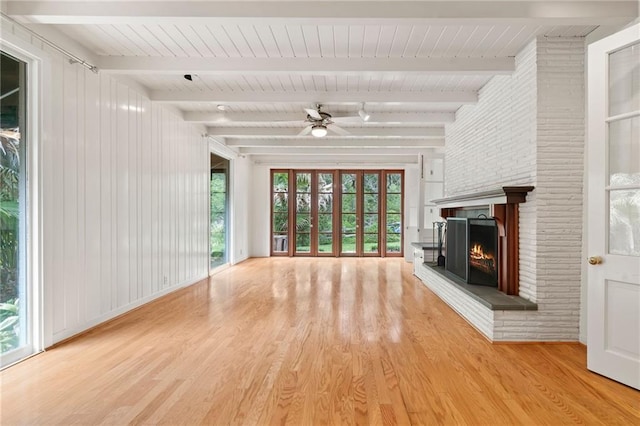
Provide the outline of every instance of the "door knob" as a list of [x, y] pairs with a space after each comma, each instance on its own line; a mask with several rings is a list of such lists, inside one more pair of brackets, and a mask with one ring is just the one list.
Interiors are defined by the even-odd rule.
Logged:
[[588, 262], [592, 265], [596, 265], [601, 264], [603, 260], [602, 257], [598, 256], [591, 256], [593, 257], [589, 257]]

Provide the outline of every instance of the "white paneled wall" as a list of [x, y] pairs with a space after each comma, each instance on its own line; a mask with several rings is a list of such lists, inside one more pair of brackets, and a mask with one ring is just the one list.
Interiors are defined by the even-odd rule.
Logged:
[[263, 164], [257, 164], [253, 166], [251, 207], [251, 242], [250, 255], [253, 257], [268, 257], [270, 254], [270, 216], [271, 206], [270, 171], [271, 167]]
[[42, 236], [41, 263], [44, 321], [43, 342], [45, 347], [78, 333], [164, 294], [207, 277], [208, 273], [208, 194], [209, 163], [208, 148], [199, 128], [185, 123], [177, 113], [152, 104], [146, 97], [106, 74], [95, 74], [77, 64], [71, 64], [54, 50], [42, 45], [17, 28], [13, 30], [3, 22], [3, 44], [21, 49], [40, 60], [42, 89], [41, 108], [42, 138], [28, 142], [39, 161], [34, 166], [40, 171], [39, 194], [41, 201], [39, 216]]
[[53, 115], [51, 135], [43, 145], [44, 243], [44, 291], [53, 295], [51, 344], [174, 289], [206, 277], [208, 257], [208, 147], [199, 132], [172, 112], [162, 108], [107, 75], [94, 73], [61, 60], [54, 60], [52, 66], [51, 111]]
[[[241, 156], [231, 161], [232, 201], [232, 210], [231, 215], [233, 235], [231, 245], [232, 257], [230, 260], [233, 265], [247, 259], [250, 255], [249, 243], [254, 234], [251, 231], [251, 219], [250, 217], [252, 197], [252, 163], [250, 159]], [[269, 213], [268, 207], [263, 211], [267, 216]]]
[[61, 60], [53, 60], [52, 69], [51, 112], [53, 116], [51, 134], [43, 146], [44, 242], [44, 291], [53, 295], [51, 310], [51, 344], [167, 292], [206, 277], [208, 272], [208, 147], [197, 129], [183, 122], [178, 115], [159, 106], [105, 74], [96, 74]]

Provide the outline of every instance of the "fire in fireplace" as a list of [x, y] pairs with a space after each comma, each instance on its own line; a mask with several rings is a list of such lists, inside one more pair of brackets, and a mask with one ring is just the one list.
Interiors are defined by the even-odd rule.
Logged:
[[480, 270], [485, 273], [492, 274], [496, 269], [495, 259], [493, 254], [484, 251], [484, 247], [480, 244], [475, 244], [471, 249], [469, 255], [470, 266]]
[[447, 248], [446, 269], [470, 284], [474, 284], [497, 287], [498, 283], [498, 229], [494, 219], [447, 218]]

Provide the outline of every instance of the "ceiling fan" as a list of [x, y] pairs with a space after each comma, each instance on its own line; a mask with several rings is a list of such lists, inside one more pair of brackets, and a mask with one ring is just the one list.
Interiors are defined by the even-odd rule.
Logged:
[[351, 133], [335, 124], [336, 122], [345, 121], [362, 120], [361, 116], [345, 116], [332, 118], [332, 115], [321, 110], [322, 106], [321, 104], [317, 104], [315, 109], [309, 108], [304, 109], [307, 113], [307, 117], [305, 121], [309, 124], [297, 135], [299, 136], [304, 136], [310, 134], [315, 137], [325, 137], [328, 133], [329, 130], [343, 136], [349, 135]]

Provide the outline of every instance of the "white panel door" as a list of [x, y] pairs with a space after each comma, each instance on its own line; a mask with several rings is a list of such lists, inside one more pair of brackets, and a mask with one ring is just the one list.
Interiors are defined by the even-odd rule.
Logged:
[[635, 25], [589, 46], [588, 55], [588, 232], [589, 267], [588, 275], [588, 369], [640, 390], [640, 25]]

